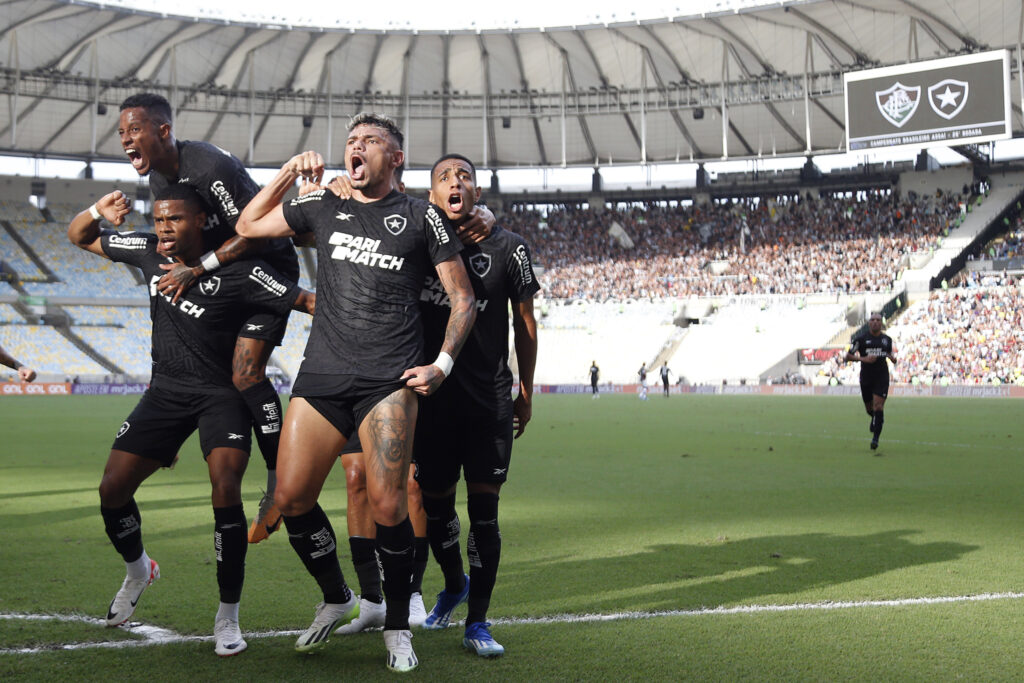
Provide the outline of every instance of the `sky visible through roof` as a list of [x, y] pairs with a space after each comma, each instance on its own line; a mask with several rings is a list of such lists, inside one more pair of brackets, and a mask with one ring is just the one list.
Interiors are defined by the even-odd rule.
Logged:
[[89, 4], [130, 8], [151, 12], [216, 20], [334, 28], [437, 31], [442, 30], [476, 30], [549, 27], [616, 23], [734, 11], [743, 8], [780, 3], [769, 0], [637, 0], [627, 3], [617, 0], [590, 0], [580, 3], [553, 3], [548, 0], [519, 0], [515, 2], [429, 3], [407, 0], [394, 0], [389, 3], [282, 3], [278, 0], [225, 0], [216, 4], [203, 0], [176, 0], [172, 5], [163, 0], [106, 0]]

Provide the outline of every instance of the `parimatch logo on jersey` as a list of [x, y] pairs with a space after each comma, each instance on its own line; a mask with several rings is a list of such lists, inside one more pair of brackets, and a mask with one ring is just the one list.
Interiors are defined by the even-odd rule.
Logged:
[[404, 263], [404, 257], [398, 257], [378, 252], [382, 241], [363, 236], [358, 236], [342, 232], [333, 232], [328, 242], [335, 247], [331, 254], [332, 259], [350, 262], [354, 264], [371, 266], [388, 270], [401, 270]]

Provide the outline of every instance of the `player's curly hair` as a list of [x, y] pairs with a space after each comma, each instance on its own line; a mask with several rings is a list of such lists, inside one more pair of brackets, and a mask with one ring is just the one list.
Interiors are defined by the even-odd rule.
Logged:
[[347, 129], [349, 133], [356, 127], [360, 125], [368, 125], [378, 127], [387, 132], [393, 139], [396, 144], [397, 149], [403, 149], [404, 145], [404, 136], [401, 130], [395, 121], [391, 118], [383, 114], [368, 112], [361, 112], [351, 118]]

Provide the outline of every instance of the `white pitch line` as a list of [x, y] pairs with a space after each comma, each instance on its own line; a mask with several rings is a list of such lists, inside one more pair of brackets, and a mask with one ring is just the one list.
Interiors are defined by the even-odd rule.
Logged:
[[[818, 434], [785, 432], [759, 431], [748, 432], [748, 433], [757, 436], [835, 440], [854, 442], [868, 441], [868, 439], [853, 436], [822, 433]], [[971, 449], [979, 448], [978, 444], [946, 442], [935, 442], [895, 439], [886, 438], [882, 443], [897, 444], [937, 447], [947, 447]]]
[[[1004, 592], [972, 595], [911, 598], [886, 600], [846, 601], [773, 605], [753, 605], [645, 612], [637, 611], [606, 614], [566, 614], [547, 617], [517, 618], [498, 618], [492, 620], [495, 625], [527, 625], [569, 623], [573, 624], [646, 619], [670, 616], [690, 617], [803, 611], [816, 611], [981, 602], [1024, 599], [1024, 592]], [[113, 641], [55, 644], [50, 646], [27, 648], [0, 648], [0, 654], [35, 654], [46, 652], [101, 648], [112, 649], [139, 647], [186, 642], [211, 642], [214, 636], [197, 636], [181, 635], [167, 629], [134, 622], [121, 629], [142, 636], [142, 639]], [[55, 615], [0, 613], [0, 619], [14, 620], [75, 622], [104, 626], [105, 620], [81, 615]], [[246, 632], [244, 637], [252, 639], [296, 636], [304, 631], [298, 630]]]

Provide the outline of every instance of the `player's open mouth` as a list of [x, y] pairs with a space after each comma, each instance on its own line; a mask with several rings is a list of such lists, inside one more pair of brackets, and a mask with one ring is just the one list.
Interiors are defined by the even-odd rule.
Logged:
[[165, 252], [172, 250], [177, 241], [173, 235], [161, 235], [158, 240], [158, 250]]
[[448, 208], [452, 211], [457, 213], [462, 210], [463, 204], [463, 198], [461, 193], [454, 193], [449, 196], [448, 203]]
[[125, 148], [125, 152], [129, 159], [132, 166], [137, 169], [141, 168], [145, 165], [145, 161], [141, 154], [133, 147]]
[[350, 175], [353, 180], [361, 180], [365, 174], [365, 161], [360, 155], [353, 154], [351, 157], [351, 168]]

